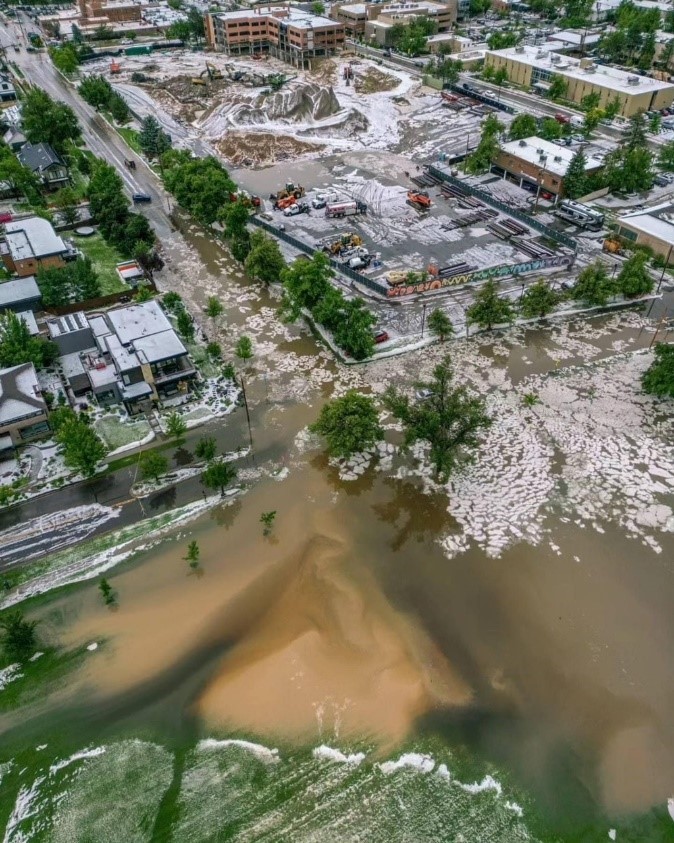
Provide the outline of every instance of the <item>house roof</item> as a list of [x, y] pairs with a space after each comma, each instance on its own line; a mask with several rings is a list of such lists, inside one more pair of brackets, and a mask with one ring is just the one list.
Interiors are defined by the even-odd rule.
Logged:
[[[572, 159], [578, 150], [565, 146], [561, 146], [536, 136], [532, 136], [523, 140], [512, 141], [502, 145], [499, 153], [509, 155], [540, 167], [549, 173], [555, 174], [561, 177], [565, 176]], [[589, 150], [585, 150], [585, 169], [589, 171], [599, 169], [603, 164], [603, 158], [594, 157], [602, 153], [593, 153]]]
[[40, 258], [67, 252], [68, 248], [61, 237], [57, 235], [52, 226], [48, 221], [40, 217], [31, 217], [24, 219], [5, 223], [5, 232], [8, 249], [14, 262], [34, 258]]
[[34, 276], [28, 276], [23, 278], [15, 279], [0, 283], [0, 310], [31, 301], [40, 300], [41, 294]]
[[62, 316], [51, 318], [47, 320], [47, 325], [50, 336], [53, 339], [59, 336], [62, 336], [83, 330], [90, 329], [89, 323], [85, 314], [82, 311]]
[[53, 165], [65, 166], [63, 161], [48, 143], [32, 144], [27, 142], [17, 154], [19, 161], [26, 167], [34, 172], [41, 172]]
[[174, 357], [187, 354], [186, 348], [173, 330], [169, 330], [135, 340], [132, 345], [141, 361], [149, 363], [154, 363]]
[[32, 363], [26, 363], [0, 371], [0, 424], [7, 425], [20, 420], [46, 411], [46, 404], [40, 396], [40, 390], [34, 366]]
[[109, 311], [107, 315], [107, 319], [123, 345], [127, 345], [135, 340], [172, 329], [168, 319], [155, 300], [140, 303]]
[[17, 312], [17, 317], [23, 321], [32, 336], [35, 336], [39, 334], [39, 328], [33, 312], [29, 310], [25, 311]]
[[636, 230], [655, 237], [669, 244], [674, 246], [674, 205], [668, 202], [651, 208], [646, 211], [640, 211], [631, 213], [618, 218], [619, 225], [625, 225]]

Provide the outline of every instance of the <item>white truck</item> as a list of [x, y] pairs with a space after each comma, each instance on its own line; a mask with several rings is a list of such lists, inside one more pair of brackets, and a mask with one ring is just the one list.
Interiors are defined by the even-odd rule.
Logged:
[[351, 200], [327, 204], [325, 210], [325, 216], [329, 218], [338, 218], [355, 215], [366, 214], [367, 210], [366, 204], [358, 201]]

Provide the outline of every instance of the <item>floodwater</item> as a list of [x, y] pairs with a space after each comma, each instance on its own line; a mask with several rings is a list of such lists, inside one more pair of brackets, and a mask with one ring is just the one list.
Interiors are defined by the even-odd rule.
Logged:
[[[255, 443], [248, 490], [108, 575], [120, 599], [114, 612], [103, 607], [94, 582], [67, 592], [34, 609], [43, 638], [66, 648], [99, 643], [52, 698], [0, 718], [0, 728], [14, 747], [56, 727], [69, 752], [130, 736], [157, 741], [141, 751], [159, 766], [138, 779], [162, 782], [150, 834], [125, 840], [459, 841], [576, 840], [590, 826], [599, 841], [618, 823], [655, 812], [653, 824], [621, 839], [663, 841], [674, 837], [666, 803], [674, 794], [672, 559], [672, 532], [659, 531], [657, 553], [602, 499], [608, 517], [599, 525], [568, 514], [569, 453], [550, 456], [551, 492], [540, 506], [544, 539], [511, 541], [497, 554], [488, 554], [477, 537], [461, 552], [447, 555], [445, 541], [464, 529], [453, 515], [456, 491], [429, 487], [408, 455], [373, 462], [356, 481], [345, 481], [304, 432], [334, 383], [379, 391], [388, 381], [409, 384], [441, 357], [438, 349], [360, 370], [338, 367], [305, 335], [283, 333], [268, 342], [274, 316], [267, 293], [241, 286], [230, 299], [223, 344], [234, 343], [233, 325], [252, 334], [259, 350], [249, 372]], [[453, 346], [462, 372], [477, 372], [505, 395], [537, 375], [623, 350], [646, 348], [652, 336], [635, 317], [617, 315], [593, 322], [592, 329], [568, 326]], [[437, 761], [409, 760], [383, 774], [349, 761], [350, 779], [335, 784], [334, 773], [291, 755], [305, 747], [363, 748], [371, 765], [432, 747]], [[274, 773], [256, 768], [241, 787], [242, 758], [211, 757], [215, 744], [194, 744], [209, 737], [248, 736], [269, 746], [284, 746]], [[527, 800], [522, 827], [511, 802], [493, 802], [496, 785], [455, 786], [451, 799], [427, 771], [441, 758], [455, 770], [466, 763], [477, 783], [487, 771]], [[85, 827], [80, 798], [95, 804], [97, 797], [76, 789], [54, 803]], [[219, 268], [221, 257], [206, 238], [194, 236], [190, 243]], [[69, 839], [58, 822], [56, 835], [10, 833], [6, 841]], [[199, 570], [191, 571], [183, 557], [193, 538], [201, 549]], [[546, 439], [544, 411], [539, 417], [516, 416]], [[272, 535], [263, 536], [260, 514], [277, 511]], [[234, 801], [246, 803], [249, 814], [230, 825]], [[134, 750], [123, 743], [116, 749], [137, 772]], [[74, 838], [121, 841], [119, 831]], [[82, 783], [105, 761], [84, 761]], [[108, 811], [111, 823], [127, 804], [126, 797]], [[179, 747], [175, 761], [167, 760], [159, 746]], [[197, 288], [200, 295], [214, 290], [212, 277]], [[230, 819], [215, 813], [223, 799]], [[357, 835], [349, 816], [364, 824]], [[100, 780], [115, 776], [103, 766]], [[209, 824], [198, 832], [197, 816]], [[568, 391], [569, 404], [583, 403]], [[204, 795], [206, 779], [216, 790]]]

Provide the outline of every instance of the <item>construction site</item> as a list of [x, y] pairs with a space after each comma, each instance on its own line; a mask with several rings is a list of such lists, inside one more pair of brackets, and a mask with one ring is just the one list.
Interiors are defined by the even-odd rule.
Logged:
[[[486, 107], [468, 97], [446, 97], [403, 70], [380, 67], [372, 61], [350, 57], [322, 60], [311, 70], [298, 70], [271, 58], [234, 58], [218, 54], [177, 52], [126, 57], [116, 66], [111, 81], [138, 118], [154, 114], [177, 146], [221, 157], [240, 187], [261, 199], [258, 212], [271, 230], [290, 235], [306, 247], [325, 248], [347, 268], [366, 278], [368, 292], [388, 300], [462, 286], [465, 282], [569, 266], [573, 252], [517, 213], [531, 207], [533, 195], [497, 178], [482, 179], [483, 194], [451, 177], [453, 161], [477, 145]], [[88, 72], [110, 72], [102, 60], [88, 66]], [[446, 168], [447, 178], [429, 173], [428, 165]], [[511, 117], [498, 115], [507, 126]]]

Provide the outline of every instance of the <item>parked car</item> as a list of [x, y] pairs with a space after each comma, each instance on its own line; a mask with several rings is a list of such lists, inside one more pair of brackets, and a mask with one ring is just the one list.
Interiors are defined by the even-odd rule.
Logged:
[[377, 330], [374, 335], [374, 340], [376, 344], [384, 343], [389, 340], [389, 334], [384, 330]]
[[146, 193], [139, 192], [132, 195], [132, 199], [134, 204], [145, 203], [149, 203], [152, 201], [152, 197]]
[[654, 184], [658, 186], [663, 187], [667, 186], [671, 183], [666, 177], [661, 174], [657, 174], [654, 179]]
[[310, 209], [309, 205], [306, 203], [296, 203], [289, 206], [283, 210], [284, 216], [288, 217], [298, 215], [304, 213], [309, 213]]
[[13, 217], [12, 213], [7, 211], [8, 212], [0, 212], [0, 224], [3, 224], [12, 221]]

